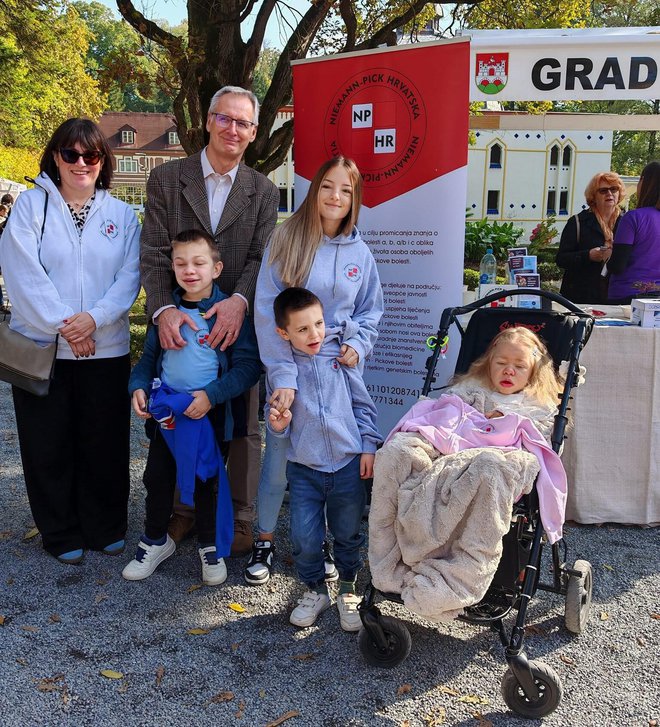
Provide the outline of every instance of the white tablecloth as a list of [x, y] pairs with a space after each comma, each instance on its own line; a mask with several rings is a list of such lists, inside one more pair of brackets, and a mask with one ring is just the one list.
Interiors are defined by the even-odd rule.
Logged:
[[606, 522], [653, 525], [660, 525], [660, 329], [644, 329], [637, 327], [596, 327], [581, 357], [581, 363], [587, 367], [586, 383], [575, 390], [572, 408], [574, 426], [568, 435], [562, 457], [567, 472], [569, 487], [566, 519], [589, 524]]

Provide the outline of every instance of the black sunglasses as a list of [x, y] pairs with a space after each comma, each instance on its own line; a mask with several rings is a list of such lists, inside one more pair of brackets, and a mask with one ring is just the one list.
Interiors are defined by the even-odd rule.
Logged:
[[70, 164], [76, 164], [78, 160], [81, 156], [85, 164], [92, 166], [97, 164], [104, 157], [103, 153], [97, 150], [89, 151], [81, 153], [74, 149], [66, 148], [60, 148], [59, 153], [64, 162]]

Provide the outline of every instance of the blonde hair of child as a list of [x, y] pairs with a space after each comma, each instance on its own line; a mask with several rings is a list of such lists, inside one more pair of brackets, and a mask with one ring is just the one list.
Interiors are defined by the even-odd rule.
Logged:
[[493, 338], [484, 354], [474, 361], [466, 373], [455, 378], [454, 383], [467, 379], [476, 379], [481, 385], [493, 390], [493, 384], [490, 378], [490, 365], [498, 343], [508, 343], [522, 346], [530, 352], [532, 363], [532, 371], [524, 392], [532, 396], [541, 404], [549, 406], [557, 406], [559, 395], [563, 388], [563, 382], [556, 372], [552, 358], [549, 353], [546, 346], [539, 336], [529, 329], [521, 326], [504, 329]]
[[310, 272], [316, 253], [323, 241], [323, 231], [318, 202], [319, 192], [324, 178], [331, 169], [341, 166], [345, 168], [351, 181], [352, 191], [352, 201], [350, 211], [342, 221], [338, 234], [349, 235], [356, 224], [361, 206], [362, 194], [362, 178], [356, 164], [351, 160], [340, 156], [325, 162], [319, 169], [312, 180], [307, 196], [297, 211], [281, 224], [277, 225], [273, 233], [270, 244], [269, 263], [277, 266], [280, 277], [286, 287], [304, 287]]

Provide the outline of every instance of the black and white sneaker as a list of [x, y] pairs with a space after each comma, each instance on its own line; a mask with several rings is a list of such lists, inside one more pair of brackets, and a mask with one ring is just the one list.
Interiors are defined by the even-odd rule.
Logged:
[[339, 574], [337, 570], [332, 552], [330, 548], [329, 540], [324, 540], [323, 545], [324, 566], [325, 570], [325, 577], [324, 579], [326, 583], [331, 582], [336, 582], [339, 578]]
[[270, 578], [273, 564], [275, 548], [272, 542], [259, 540], [253, 544], [251, 554], [244, 572], [244, 578], [247, 583], [251, 585], [262, 585], [268, 582]]

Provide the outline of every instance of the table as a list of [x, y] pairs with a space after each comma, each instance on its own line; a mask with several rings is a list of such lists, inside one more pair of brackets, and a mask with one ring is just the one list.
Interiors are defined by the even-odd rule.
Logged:
[[608, 522], [643, 525], [660, 525], [660, 329], [596, 326], [579, 362], [587, 368], [585, 384], [574, 390], [574, 399], [571, 406], [574, 424], [568, 435], [562, 456], [567, 473], [569, 487], [566, 518], [580, 523], [591, 524]]

